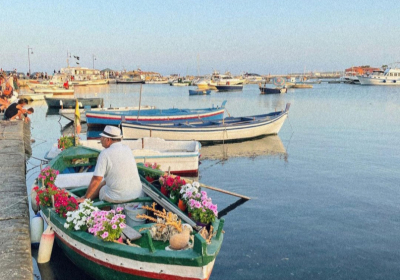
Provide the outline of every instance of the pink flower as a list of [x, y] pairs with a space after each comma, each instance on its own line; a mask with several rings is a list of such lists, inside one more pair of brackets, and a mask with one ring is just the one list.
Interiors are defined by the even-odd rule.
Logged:
[[125, 228], [126, 226], [126, 224], [122, 223], [119, 224], [119, 225], [121, 229]]
[[101, 236], [104, 240], [107, 236], [108, 238], [109, 233], [107, 232], [104, 232]]
[[118, 226], [115, 224], [113, 224], [112, 227], [112, 229], [117, 229]]

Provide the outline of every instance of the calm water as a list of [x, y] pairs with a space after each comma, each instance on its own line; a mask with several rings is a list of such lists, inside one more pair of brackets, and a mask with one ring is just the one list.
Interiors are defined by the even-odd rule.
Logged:
[[[142, 85], [142, 104], [166, 108], [175, 107], [198, 108], [221, 104], [223, 100], [228, 100], [227, 109], [232, 116], [252, 115], [283, 109], [287, 102], [291, 103], [289, 117], [280, 131], [279, 136], [223, 146], [202, 147], [203, 160], [200, 169], [200, 181], [206, 184], [242, 194], [253, 198], [225, 216], [225, 239], [210, 279], [397, 279], [400, 272], [399, 230], [400, 166], [400, 87], [369, 87], [339, 84], [320, 84], [311, 89], [291, 89], [287, 94], [264, 96], [259, 95], [257, 85], [245, 85], [243, 92], [227, 93], [213, 93], [209, 96], [188, 96], [188, 88], [163, 85]], [[47, 107], [44, 102], [35, 102], [31, 136], [37, 141], [33, 146], [33, 157], [43, 158], [45, 153], [58, 138], [67, 121], [56, 115], [46, 115]], [[105, 86], [78, 88], [78, 96], [98, 96], [105, 98], [105, 106], [138, 106], [140, 85], [110, 85]], [[82, 274], [56, 247], [49, 265], [42, 267], [42, 279], [69, 279], [73, 276], [81, 278]], [[233, 197], [209, 191], [220, 210], [237, 200]], [[32, 157], [27, 165], [29, 187], [38, 174], [40, 161]]]

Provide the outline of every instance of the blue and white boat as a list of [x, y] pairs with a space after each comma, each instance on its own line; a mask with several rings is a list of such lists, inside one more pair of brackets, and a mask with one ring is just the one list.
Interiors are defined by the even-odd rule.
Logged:
[[288, 114], [290, 104], [289, 102], [284, 110], [261, 115], [257, 115], [244, 117], [230, 117], [217, 121], [203, 121], [182, 123], [148, 123], [136, 122], [130, 123], [122, 122], [123, 139], [134, 139], [144, 137], [158, 137], [167, 140], [196, 140], [202, 142], [228, 142], [256, 138], [261, 136], [278, 134]]
[[197, 90], [189, 90], [189, 94], [190, 96], [195, 95], [210, 95], [211, 91], [212, 90], [199, 89], [195, 89]]
[[103, 125], [119, 125], [123, 119], [127, 123], [137, 121], [145, 123], [173, 121], [174, 122], [195, 121], [200, 119], [209, 121], [214, 120], [219, 120], [223, 119], [225, 109], [226, 99], [221, 106], [199, 109], [180, 109], [176, 108], [166, 109], [152, 109], [140, 111], [136, 110], [130, 110], [108, 111], [107, 109], [101, 110], [90, 110], [86, 111], [86, 121], [88, 126], [100, 124]]

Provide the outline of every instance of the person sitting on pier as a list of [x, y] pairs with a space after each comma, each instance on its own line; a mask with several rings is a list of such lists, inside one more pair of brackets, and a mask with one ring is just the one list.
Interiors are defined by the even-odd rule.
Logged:
[[121, 131], [118, 127], [112, 126], [106, 126], [101, 134], [101, 144], [105, 149], [99, 154], [94, 173], [86, 193], [86, 195], [76, 200], [80, 203], [83, 202], [86, 198], [93, 199], [98, 197], [102, 200], [115, 203], [121, 203], [129, 201], [144, 195], [142, 190], [142, 186], [134, 157], [130, 148], [127, 146], [121, 143]]
[[28, 103], [27, 99], [20, 99], [17, 103], [13, 103], [9, 105], [4, 114], [4, 119], [7, 120], [16, 120], [21, 119], [19, 120], [25, 119], [25, 122], [29, 122], [30, 120], [28, 116], [28, 114], [32, 114], [35, 110], [32, 108], [27, 109], [27, 110], [22, 107]]

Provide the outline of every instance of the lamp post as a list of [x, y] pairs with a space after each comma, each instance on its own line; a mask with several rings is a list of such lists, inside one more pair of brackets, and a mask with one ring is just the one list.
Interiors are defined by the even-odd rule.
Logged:
[[32, 48], [29, 47], [29, 44], [28, 47], [28, 56], [29, 70], [29, 78], [31, 74], [30, 61], [30, 54], [33, 54]]
[[95, 69], [94, 66], [94, 61], [97, 60], [94, 54], [92, 55], [93, 57], [93, 69]]

